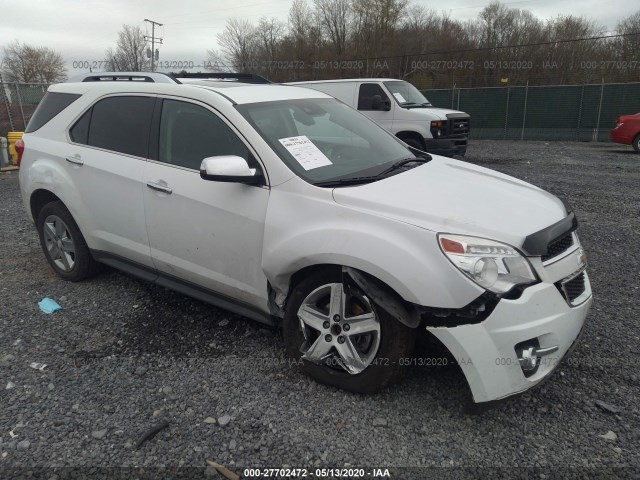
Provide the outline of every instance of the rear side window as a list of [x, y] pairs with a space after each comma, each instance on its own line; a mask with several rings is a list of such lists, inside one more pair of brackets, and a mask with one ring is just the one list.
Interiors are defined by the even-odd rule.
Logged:
[[[155, 97], [129, 96], [118, 96], [101, 100], [94, 105], [91, 110], [84, 114], [72, 128], [70, 134], [73, 140], [91, 146], [140, 157], [146, 158], [148, 154], [149, 133], [155, 101]], [[86, 138], [86, 142], [82, 141]]]
[[25, 131], [25, 133], [30, 133], [39, 129], [61, 112], [82, 95], [75, 94], [61, 93], [51, 92], [47, 92], [39, 104], [29, 122]]
[[90, 109], [80, 118], [70, 130], [70, 136], [72, 141], [76, 143], [85, 144], [85, 146], [88, 142], [88, 137], [90, 121], [91, 119], [92, 109]]

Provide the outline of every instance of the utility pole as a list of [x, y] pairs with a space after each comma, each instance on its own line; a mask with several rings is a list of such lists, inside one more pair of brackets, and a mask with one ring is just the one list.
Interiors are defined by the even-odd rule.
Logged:
[[158, 43], [162, 44], [162, 38], [155, 38], [155, 26], [162, 26], [163, 24], [148, 19], [144, 19], [144, 21], [150, 23], [152, 26], [152, 33], [151, 37], [147, 36], [144, 36], [144, 40], [147, 41], [151, 40], [151, 72], [155, 71], [155, 67], [154, 62], [156, 53], [155, 50], [155, 42], [158, 41]]

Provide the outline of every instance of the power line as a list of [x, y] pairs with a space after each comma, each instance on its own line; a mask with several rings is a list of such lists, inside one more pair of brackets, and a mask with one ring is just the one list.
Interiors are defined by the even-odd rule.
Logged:
[[581, 42], [614, 38], [634, 36], [640, 35], [640, 32], [636, 32], [632, 33], [629, 33], [580, 38], [576, 39], [558, 40], [525, 44], [506, 45], [487, 47], [480, 47], [452, 50], [438, 50], [416, 53], [407, 53], [399, 55], [395, 55], [374, 57], [361, 58], [351, 59], [356, 61], [375, 60], [386, 59], [403, 58], [409, 56], [423, 56], [441, 54], [462, 53], [491, 50], [495, 50], [550, 45]]

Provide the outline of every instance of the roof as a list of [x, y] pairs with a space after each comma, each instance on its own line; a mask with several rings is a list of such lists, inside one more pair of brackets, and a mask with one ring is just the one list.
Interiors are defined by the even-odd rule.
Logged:
[[275, 84], [251, 85], [238, 83], [217, 85], [155, 83], [146, 81], [98, 82], [88, 81], [90, 82], [62, 83], [53, 85], [48, 89], [57, 92], [83, 94], [93, 90], [102, 94], [117, 93], [133, 93], [162, 94], [189, 97], [191, 92], [194, 99], [202, 100], [203, 91], [216, 92], [236, 104], [255, 103], [281, 100], [315, 98], [333, 98], [323, 93], [312, 89]]

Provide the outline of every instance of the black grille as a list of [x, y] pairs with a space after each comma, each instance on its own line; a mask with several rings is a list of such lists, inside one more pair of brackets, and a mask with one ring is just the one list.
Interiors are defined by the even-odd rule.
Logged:
[[452, 137], [457, 137], [468, 136], [470, 127], [469, 126], [469, 118], [449, 118], [450, 126], [449, 130]]
[[562, 237], [548, 244], [547, 249], [547, 254], [542, 256], [542, 261], [548, 260], [561, 254], [570, 248], [573, 244], [573, 237], [572, 233], [568, 233]]
[[585, 273], [583, 272], [578, 275], [572, 279], [562, 284], [565, 296], [569, 303], [573, 303], [585, 290]]

